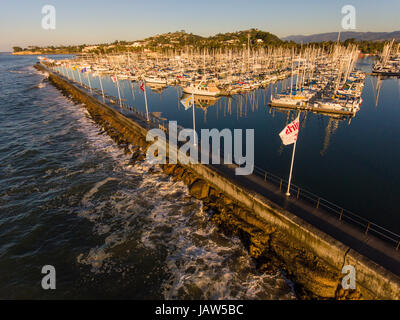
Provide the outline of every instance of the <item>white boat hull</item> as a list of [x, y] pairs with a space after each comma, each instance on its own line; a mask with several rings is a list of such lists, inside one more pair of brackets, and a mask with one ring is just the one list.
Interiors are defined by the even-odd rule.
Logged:
[[185, 93], [197, 95], [210, 96], [214, 96], [214, 97], [219, 95], [222, 93], [219, 91], [212, 91], [202, 90], [194, 89], [190, 87], [185, 87], [183, 88], [182, 89], [184, 93]]

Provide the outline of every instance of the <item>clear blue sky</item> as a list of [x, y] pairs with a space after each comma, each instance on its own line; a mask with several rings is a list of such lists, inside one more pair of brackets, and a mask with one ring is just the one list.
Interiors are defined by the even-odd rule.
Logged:
[[[357, 9], [357, 31], [391, 31], [400, 30], [400, 0], [296, 0], [212, 0], [181, 1], [177, 0], [111, 0], [106, 1], [102, 0], [0, 0], [0, 51], [11, 51], [11, 46], [78, 44], [90, 44], [120, 40], [136, 40], [152, 35], [184, 29], [185, 31], [206, 36], [222, 32], [244, 30], [252, 27], [271, 32], [281, 37], [296, 34], [308, 34], [337, 31], [341, 29], [341, 7], [349, 3]], [[41, 9], [44, 4], [54, 5], [56, 9], [56, 30], [49, 31], [41, 29]]]

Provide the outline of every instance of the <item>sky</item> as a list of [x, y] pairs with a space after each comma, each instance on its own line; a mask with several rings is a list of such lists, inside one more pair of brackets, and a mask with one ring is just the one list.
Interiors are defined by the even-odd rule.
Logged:
[[[95, 0], [0, 0], [0, 51], [11, 51], [13, 46], [25, 47], [31, 45], [46, 46], [105, 43], [120, 40], [134, 41], [158, 34], [182, 30], [204, 36], [220, 33], [244, 30], [255, 28], [273, 33], [280, 37], [291, 35], [344, 31], [341, 27], [342, 14], [341, 10], [344, 5], [353, 5], [356, 9], [356, 31], [400, 31], [400, 0], [296, 0], [198, 0], [194, 1], [168, 0]], [[45, 30], [40, 26], [43, 17], [42, 8], [46, 4], [53, 5], [56, 10], [56, 30]]]

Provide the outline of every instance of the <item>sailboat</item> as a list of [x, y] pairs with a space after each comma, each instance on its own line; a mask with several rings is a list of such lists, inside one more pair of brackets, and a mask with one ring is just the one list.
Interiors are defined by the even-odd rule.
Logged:
[[207, 96], [218, 96], [222, 94], [222, 91], [213, 83], [206, 84], [206, 83], [201, 84], [200, 86], [195, 83], [188, 86], [182, 88], [182, 89], [184, 93]]
[[144, 81], [145, 80], [147, 84], [148, 83], [162, 84], [166, 85], [167, 83], [167, 79], [161, 78], [162, 77], [150, 76], [146, 76], [145, 78], [144, 76]]

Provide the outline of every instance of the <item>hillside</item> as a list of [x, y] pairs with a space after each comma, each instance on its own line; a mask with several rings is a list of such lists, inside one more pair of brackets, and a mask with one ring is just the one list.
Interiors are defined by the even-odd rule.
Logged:
[[[235, 43], [240, 45], [247, 44], [249, 39], [252, 45], [263, 44], [277, 44], [282, 43], [282, 40], [274, 34], [256, 29], [252, 29], [248, 30], [229, 33], [219, 34], [212, 36], [206, 39], [211, 43], [215, 42], [224, 43]], [[250, 34], [250, 38], [248, 38]]]
[[140, 40], [143, 46], [152, 47], [177, 47], [189, 45], [195, 45], [199, 43], [203, 43], [206, 38], [191, 33], [189, 34], [182, 30], [182, 31], [157, 35]]
[[261, 47], [269, 45], [274, 45], [284, 43], [276, 35], [256, 29], [225, 33], [220, 33], [212, 36], [206, 37], [201, 36], [190, 33], [186, 33], [184, 30], [156, 35], [141, 40], [131, 41], [115, 41], [108, 44], [106, 43], [94, 45], [58, 46], [59, 47], [50, 46], [46, 47], [30, 46], [26, 48], [17, 47], [13, 47], [14, 53], [25, 54], [29, 51], [34, 51], [43, 54], [87, 53], [109, 53], [133, 51], [141, 51], [145, 49], [155, 50], [172, 49], [180, 49], [188, 47], [197, 48], [242, 48], [250, 42], [252, 47]]
[[213, 36], [205, 37], [187, 33], [183, 30], [179, 32], [169, 33], [153, 36], [142, 40], [143, 45], [147, 47], [174, 47], [174, 48], [186, 46], [203, 47], [228, 47], [226, 46], [241, 47], [247, 45], [249, 40], [252, 46], [258, 46], [283, 43], [277, 36], [267, 32], [256, 29], [251, 29], [249, 30], [225, 33], [220, 33]]

